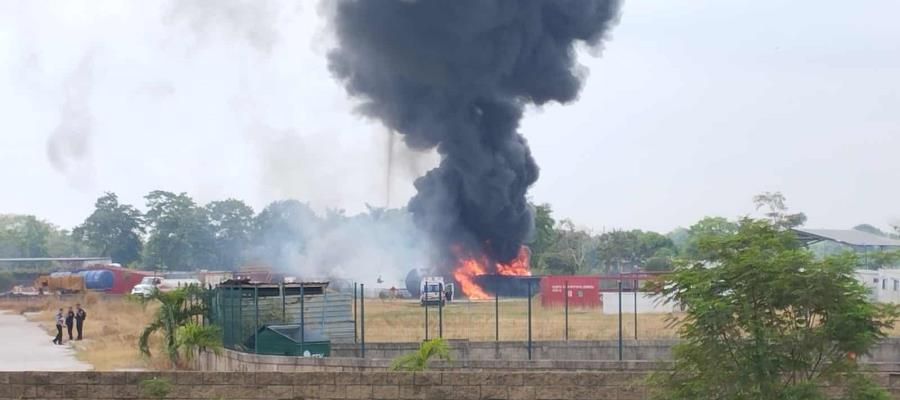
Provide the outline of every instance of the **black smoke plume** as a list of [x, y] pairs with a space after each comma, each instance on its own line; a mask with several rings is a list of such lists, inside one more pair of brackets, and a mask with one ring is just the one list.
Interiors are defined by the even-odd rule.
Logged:
[[418, 226], [427, 231], [437, 248], [448, 250], [459, 245], [466, 254], [485, 255], [494, 261], [505, 262], [516, 257], [520, 247], [533, 232], [533, 218], [525, 193], [538, 177], [538, 168], [523, 137], [517, 131], [526, 104], [540, 105], [553, 101], [564, 103], [577, 99], [585, 70], [577, 64], [575, 46], [578, 41], [597, 48], [618, 16], [619, 0], [342, 0], [331, 3], [338, 46], [328, 55], [331, 72], [344, 83], [348, 93], [362, 100], [359, 112], [378, 119], [388, 128], [402, 134], [406, 144], [415, 149], [437, 149], [442, 158], [439, 166], [414, 182], [418, 192], [408, 204]]

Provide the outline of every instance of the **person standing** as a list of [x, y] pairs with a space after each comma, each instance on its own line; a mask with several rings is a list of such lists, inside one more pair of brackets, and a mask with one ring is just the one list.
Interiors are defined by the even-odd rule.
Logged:
[[65, 323], [63, 314], [63, 310], [61, 307], [55, 317], [55, 322], [57, 330], [57, 334], [52, 343], [59, 345], [63, 344], [62, 328], [64, 323]]
[[67, 314], [66, 312], [65, 323], [69, 339], [70, 341], [73, 340], [73, 334], [72, 329], [73, 329], [75, 313], [70, 305]]
[[82, 340], [83, 323], [86, 318], [86, 311], [81, 307], [80, 304], [76, 304], [75, 321], [76, 321], [77, 339], [75, 340]]

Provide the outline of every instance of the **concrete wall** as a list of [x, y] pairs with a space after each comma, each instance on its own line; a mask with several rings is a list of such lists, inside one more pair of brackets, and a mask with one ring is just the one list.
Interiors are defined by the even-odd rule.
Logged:
[[449, 400], [506, 399], [530, 400], [535, 399], [643, 399], [646, 393], [639, 381], [648, 372], [639, 370], [585, 373], [479, 373], [439, 372], [415, 373], [338, 373], [320, 372], [298, 373], [211, 373], [189, 372], [159, 373], [24, 372], [0, 373], [0, 399], [134, 399], [147, 398], [139, 388], [139, 381], [160, 376], [172, 383], [168, 399], [305, 399], [391, 399], [445, 399]]
[[[224, 350], [218, 355], [211, 353], [203, 353], [195, 357], [192, 369], [203, 371], [236, 372], [258, 372], [262, 371], [295, 372], [321, 371], [344, 372], [387, 371], [390, 364], [390, 359], [358, 358], [310, 358], [260, 355]], [[621, 370], [665, 368], [668, 364], [664, 362], [638, 361], [568, 360], [542, 360], [538, 361], [516, 360], [477, 360], [455, 359], [451, 362], [435, 361], [429, 364], [432, 370], [455, 371], [505, 371], [516, 370], [555, 371], [614, 371]]]
[[[618, 360], [618, 342], [614, 340], [595, 341], [535, 341], [532, 345], [532, 360]], [[472, 342], [465, 340], [448, 340], [452, 350], [453, 358], [459, 360], [527, 360], [528, 355], [526, 342]], [[670, 358], [671, 347], [679, 341], [678, 340], [623, 340], [623, 359], [649, 361], [666, 360]], [[875, 346], [869, 355], [860, 358], [869, 362], [889, 363], [900, 362], [900, 338], [886, 338]], [[418, 348], [419, 343], [366, 343], [366, 358], [390, 359]], [[332, 357], [359, 357], [361, 353], [359, 344], [332, 344]]]
[[[660, 297], [652, 293], [638, 292], [637, 301], [637, 312], [641, 314], [646, 313], [670, 313], [679, 310], [674, 304], [666, 304], [661, 301]], [[619, 311], [618, 292], [602, 292], [601, 297], [603, 314], [610, 315], [617, 315]], [[635, 307], [635, 292], [622, 292], [622, 313], [634, 314]]]
[[[532, 360], [618, 360], [618, 342], [614, 340], [598, 341], [532, 341]], [[512, 342], [472, 342], [465, 340], [448, 340], [454, 359], [481, 360], [528, 360], [527, 343], [518, 341]], [[623, 360], [651, 360], [668, 359], [671, 347], [677, 340], [624, 340], [623, 345]], [[366, 343], [366, 357], [391, 359], [397, 356], [417, 349], [420, 343], [409, 342], [405, 343]], [[332, 349], [332, 357], [359, 357], [361, 353], [359, 344], [333, 344]]]
[[[0, 399], [148, 399], [140, 389], [140, 382], [155, 377], [164, 379], [171, 383], [167, 399], [264, 399], [269, 400], [290, 399], [299, 400], [332, 399], [355, 400], [359, 399], [460, 400], [529, 400], [598, 399], [640, 400], [647, 397], [647, 390], [642, 381], [650, 371], [638, 368], [629, 370], [582, 372], [441, 372], [407, 373], [374, 372], [358, 373], [313, 372], [299, 373], [260, 372], [254, 373], [156, 372], [0, 372]], [[900, 399], [900, 373], [888, 372], [876, 372], [871, 374], [874, 381], [891, 390], [895, 398]]]

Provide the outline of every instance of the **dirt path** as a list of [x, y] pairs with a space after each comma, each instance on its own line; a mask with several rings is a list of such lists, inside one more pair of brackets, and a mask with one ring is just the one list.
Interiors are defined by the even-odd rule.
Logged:
[[76, 359], [73, 351], [68, 344], [60, 346], [51, 344], [52, 338], [36, 323], [28, 321], [25, 317], [0, 310], [0, 371], [69, 371], [90, 370], [91, 366]]

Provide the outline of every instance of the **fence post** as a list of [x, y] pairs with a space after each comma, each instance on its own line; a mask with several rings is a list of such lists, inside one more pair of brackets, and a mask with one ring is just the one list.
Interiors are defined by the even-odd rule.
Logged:
[[438, 337], [441, 338], [443, 337], [442, 328], [442, 311], [444, 299], [444, 294], [443, 283], [439, 283], [439, 287], [439, 332]]
[[365, 299], [364, 292], [364, 284], [360, 284], [360, 311], [361, 317], [360, 321], [361, 331], [361, 354], [362, 358], [365, 358], [365, 320], [364, 297]]
[[622, 280], [617, 280], [618, 288], [618, 360], [621, 361], [623, 360], [623, 348], [622, 325]]
[[240, 284], [239, 288], [238, 303], [238, 339], [241, 346], [245, 345], [244, 344], [243, 329], [243, 284]]
[[358, 337], [357, 314], [357, 284], [358, 283], [354, 282], [353, 287], [353, 316], [354, 338], [354, 343], [358, 342]]
[[305, 295], [304, 284], [302, 280], [300, 283], [300, 321], [301, 319], [300, 328], [300, 336], [301, 342], [300, 349], [301, 357], [305, 352]]
[[499, 359], [499, 294], [495, 293], [495, 354], [497, 359]]
[[633, 282], [634, 298], [634, 338], [637, 342], [638, 338], [638, 308], [637, 304], [638, 300], [638, 281], [636, 278]]
[[425, 315], [425, 341], [429, 340], [429, 325], [428, 302], [429, 286], [426, 282], [424, 289], [424, 295], [422, 303], [424, 307]]
[[258, 344], [259, 322], [259, 315], [258, 292], [258, 286], [254, 286], [254, 297], [255, 317], [254, 340], [254, 353], [258, 353]]
[[323, 334], [327, 334], [325, 324], [326, 326], [326, 310], [328, 302], [327, 297], [327, 291], [323, 290], [321, 310], [320, 326], [320, 330]]
[[286, 307], [285, 302], [286, 304], [285, 291], [284, 282], [281, 282], [279, 285], [281, 301], [282, 303], [282, 324], [286, 324]]
[[567, 279], [564, 283], [564, 298], [565, 320], [565, 340], [568, 341], [569, 339], [569, 312], [568, 305], [569, 307], [568, 296], [569, 292]]
[[527, 293], [528, 297], [528, 302], [527, 300], [528, 308], [527, 316], [528, 334], [527, 338], [528, 342], [527, 344], [528, 356], [528, 360], [532, 360], [532, 297], [532, 293], [531, 282], [529, 279], [528, 284], [528, 289]]

